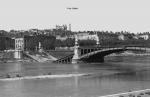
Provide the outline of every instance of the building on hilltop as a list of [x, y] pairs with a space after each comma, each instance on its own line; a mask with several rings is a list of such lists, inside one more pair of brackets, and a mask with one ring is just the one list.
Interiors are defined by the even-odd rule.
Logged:
[[61, 25], [63, 26], [56, 25], [56, 30], [68, 31], [67, 30], [67, 25]]

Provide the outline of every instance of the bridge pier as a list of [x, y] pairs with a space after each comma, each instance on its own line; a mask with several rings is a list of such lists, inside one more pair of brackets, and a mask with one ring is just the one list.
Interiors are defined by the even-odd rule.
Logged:
[[15, 50], [14, 53], [14, 58], [17, 59], [21, 59], [22, 57], [22, 51], [20, 50]]
[[79, 47], [80, 46], [75, 46], [74, 50], [74, 54], [72, 60], [73, 65], [74, 64], [78, 63], [79, 57], [79, 49], [78, 51]]
[[62, 63], [66, 62], [69, 63], [67, 62], [71, 63], [70, 62], [74, 64], [81, 62], [92, 63], [100, 63], [104, 62], [104, 57], [110, 54], [124, 51], [129, 50], [134, 51], [132, 50], [137, 51], [145, 51], [150, 52], [150, 49], [148, 48], [131, 47], [115, 48], [117, 47], [106, 48], [98, 46], [93, 48], [89, 47], [91, 48], [87, 47], [86, 48], [80, 47], [78, 45], [76, 41], [74, 48], [74, 54], [72, 54], [63, 58], [60, 59], [55, 62]]
[[75, 36], [75, 40], [74, 53], [72, 60], [73, 65], [74, 64], [78, 63], [79, 57], [79, 49], [78, 40], [77, 36]]

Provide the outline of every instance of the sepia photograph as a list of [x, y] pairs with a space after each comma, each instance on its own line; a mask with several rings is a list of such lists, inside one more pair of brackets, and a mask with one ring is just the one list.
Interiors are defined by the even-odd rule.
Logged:
[[150, 97], [150, 4], [150, 0], [0, 0], [0, 97]]

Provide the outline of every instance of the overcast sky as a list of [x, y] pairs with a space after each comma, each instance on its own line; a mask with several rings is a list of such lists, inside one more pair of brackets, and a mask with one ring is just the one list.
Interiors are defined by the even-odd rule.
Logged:
[[[72, 25], [72, 30], [106, 30], [119, 31], [124, 30], [133, 32], [137, 32], [150, 31], [150, 0], [0, 0], [0, 29], [8, 30], [12, 29], [27, 30], [25, 29], [36, 28], [42, 29], [49, 28], [54, 28], [56, 24], [67, 24], [71, 23]], [[65, 9], [68, 7], [77, 7], [80, 9], [76, 10], [69, 10]]]

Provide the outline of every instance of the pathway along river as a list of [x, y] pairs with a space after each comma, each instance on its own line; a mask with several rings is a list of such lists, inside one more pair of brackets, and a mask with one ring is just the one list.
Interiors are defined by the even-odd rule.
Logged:
[[112, 57], [106, 58], [105, 63], [94, 64], [63, 64], [41, 63], [0, 63], [0, 77], [2, 78], [8, 73], [12, 75], [12, 76], [19, 73], [20, 75], [25, 76], [30, 76], [45, 75], [49, 73], [57, 75], [62, 74], [68, 75], [69, 74], [83, 74], [90, 73], [90, 75], [86, 76], [82, 76], [64, 77], [56, 78], [34, 79], [13, 80], [11, 81], [0, 81], [0, 97], [97, 97], [103, 95], [113, 94], [123, 92], [127, 92], [130, 90], [138, 90], [150, 88], [150, 56], [128, 56], [124, 57]]

